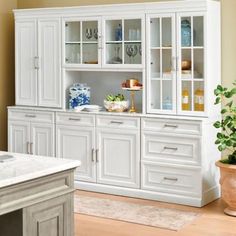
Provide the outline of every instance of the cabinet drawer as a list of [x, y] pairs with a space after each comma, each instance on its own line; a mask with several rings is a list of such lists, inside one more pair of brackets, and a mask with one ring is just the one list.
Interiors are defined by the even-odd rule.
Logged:
[[149, 190], [153, 191], [164, 192], [172, 194], [188, 195], [197, 197], [201, 195], [201, 169], [199, 168], [179, 166], [161, 164], [157, 163], [149, 162], [142, 162], [142, 184], [141, 188], [145, 190]]
[[201, 121], [193, 121], [179, 120], [163, 119], [147, 118], [143, 118], [142, 121], [142, 129], [147, 130], [163, 132], [168, 133], [177, 133], [188, 134], [201, 135], [202, 132], [201, 127]]
[[37, 122], [50, 123], [54, 123], [54, 112], [50, 112], [34, 110], [29, 110], [13, 109], [9, 109], [8, 112], [8, 116], [9, 120], [15, 120], [30, 121]]
[[95, 126], [95, 116], [93, 115], [82, 114], [66, 113], [56, 113], [56, 124], [69, 125], [87, 126]]
[[142, 136], [142, 160], [157, 161], [174, 163], [185, 164], [189, 164], [200, 165], [201, 161], [201, 137], [191, 136], [190, 135], [186, 136], [178, 134], [173, 135], [169, 134], [166, 135], [162, 133], [153, 132], [147, 131], [143, 131]]
[[121, 129], [119, 128], [135, 129], [139, 129], [140, 125], [140, 118], [129, 117], [111, 116], [97, 116], [96, 121], [97, 127], [110, 128], [116, 128]]

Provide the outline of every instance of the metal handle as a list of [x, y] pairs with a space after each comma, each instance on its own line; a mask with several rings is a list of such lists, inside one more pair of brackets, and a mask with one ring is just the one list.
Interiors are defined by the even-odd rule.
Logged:
[[99, 50], [103, 49], [103, 39], [101, 35], [98, 35], [98, 49], [101, 49]]
[[166, 177], [162, 178], [165, 180], [175, 181], [178, 181], [178, 178]]
[[30, 154], [30, 142], [27, 142], [27, 154]]
[[179, 57], [176, 57], [176, 71], [179, 71]]
[[177, 151], [179, 149], [175, 147], [176, 148], [172, 147], [164, 147], [164, 150], [172, 150]]
[[25, 117], [32, 118], [36, 118], [36, 115], [34, 115], [26, 114]]
[[163, 126], [166, 128], [178, 128], [178, 125], [166, 124]]
[[39, 69], [39, 58], [40, 57], [36, 56], [34, 58], [34, 65], [35, 69]]
[[91, 152], [92, 160], [92, 162], [95, 162], [94, 154], [95, 150], [94, 147]]
[[98, 163], [99, 162], [99, 158], [98, 155], [99, 149], [96, 149], [96, 162]]
[[81, 121], [81, 119], [79, 118], [69, 118], [70, 121]]
[[33, 143], [31, 141], [30, 146], [30, 154], [33, 154]]
[[116, 121], [110, 121], [111, 124], [121, 124], [119, 125], [124, 124], [124, 122]]

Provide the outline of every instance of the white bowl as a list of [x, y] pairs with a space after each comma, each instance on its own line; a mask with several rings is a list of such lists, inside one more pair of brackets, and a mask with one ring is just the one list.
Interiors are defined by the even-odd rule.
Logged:
[[104, 100], [104, 107], [108, 110], [106, 111], [113, 112], [123, 112], [128, 110], [129, 106], [129, 102], [128, 100], [124, 101], [110, 101]]

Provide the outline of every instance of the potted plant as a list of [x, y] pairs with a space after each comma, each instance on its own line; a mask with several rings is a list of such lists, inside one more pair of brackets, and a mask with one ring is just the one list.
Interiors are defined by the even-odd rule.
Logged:
[[236, 103], [236, 82], [233, 82], [234, 88], [231, 89], [223, 87], [220, 85], [218, 85], [214, 92], [216, 96], [215, 104], [222, 104], [221, 115], [222, 113], [222, 119], [214, 123], [215, 128], [219, 129], [215, 143], [218, 147], [219, 151], [225, 151], [226, 155], [224, 159], [217, 161], [216, 164], [220, 169], [221, 177], [220, 181], [221, 187], [222, 199], [227, 203], [228, 207], [224, 210], [225, 214], [232, 216], [236, 216]]

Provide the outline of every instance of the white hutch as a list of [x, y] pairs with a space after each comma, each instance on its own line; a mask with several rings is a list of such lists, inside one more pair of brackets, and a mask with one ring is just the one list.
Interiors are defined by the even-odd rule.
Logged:
[[[220, 3], [212, 0], [188, 0], [165, 2], [58, 8], [15, 10], [16, 92], [16, 106], [8, 108], [8, 148], [10, 152], [29, 153], [81, 160], [82, 164], [76, 173], [75, 184], [79, 189], [151, 199], [200, 207], [219, 197], [218, 173], [214, 162], [221, 157], [214, 144], [216, 132], [211, 124], [220, 116], [219, 107], [214, 106], [214, 89], [220, 82], [221, 69], [220, 38]], [[143, 90], [136, 94], [138, 113], [84, 112], [76, 112], [68, 109], [68, 89], [74, 83], [87, 83], [91, 88], [91, 103], [101, 105], [106, 95], [112, 93], [124, 93], [127, 98], [128, 93], [121, 90], [121, 82], [130, 78], [137, 78], [143, 85]], [[116, 38], [117, 26], [121, 31], [120, 38]], [[182, 32], [185, 26], [188, 31]], [[187, 69], [182, 64], [187, 63]], [[201, 97], [197, 103], [197, 96]]]

